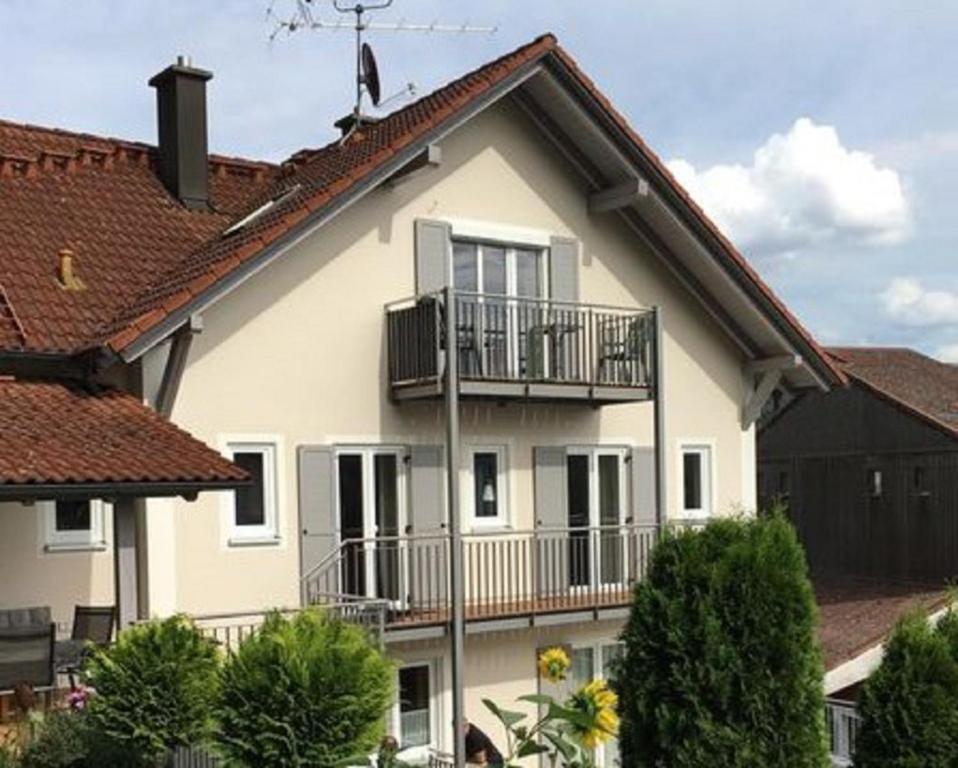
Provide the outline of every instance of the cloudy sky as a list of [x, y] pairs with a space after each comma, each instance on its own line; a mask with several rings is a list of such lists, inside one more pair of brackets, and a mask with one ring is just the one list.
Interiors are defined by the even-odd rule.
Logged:
[[[495, 35], [437, 35], [371, 33], [388, 95], [413, 82], [421, 93], [541, 33], [552, 30], [811, 329], [826, 343], [910, 345], [958, 361], [958, 89], [958, 5], [951, 0], [600, 0], [586, 3], [575, 0], [398, 0], [377, 19], [499, 25]], [[153, 93], [145, 81], [180, 52], [216, 73], [211, 88], [211, 141], [218, 152], [279, 160], [299, 147], [320, 145], [332, 137], [331, 121], [350, 110], [352, 41], [346, 32], [301, 32], [269, 42], [268, 0], [82, 0], [0, 0], [0, 118], [154, 141]], [[313, 0], [320, 18], [335, 18], [328, 0]], [[292, 0], [275, 0], [277, 14], [289, 15]]]

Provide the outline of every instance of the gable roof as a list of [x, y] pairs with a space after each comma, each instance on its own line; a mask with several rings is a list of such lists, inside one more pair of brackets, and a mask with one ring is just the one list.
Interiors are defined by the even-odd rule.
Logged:
[[3, 426], [3, 438], [0, 442], [0, 499], [50, 497], [68, 494], [102, 496], [126, 493], [157, 495], [188, 495], [205, 489], [237, 487], [249, 483], [247, 473], [149, 408], [134, 396], [115, 389], [62, 382], [26, 380], [0, 376], [0, 422]]
[[[239, 281], [245, 279], [298, 238], [325, 221], [412, 160], [425, 144], [434, 141], [545, 67], [587, 96], [589, 117], [608, 125], [616, 144], [610, 154], [625, 154], [640, 161], [667, 196], [708, 243], [708, 253], [727, 275], [732, 290], [742, 292], [751, 313], [770, 325], [767, 336], [782, 339], [801, 354], [819, 382], [840, 383], [843, 375], [805, 329], [694, 202], [662, 163], [560, 46], [554, 36], [548, 33], [477, 69], [359, 131], [343, 144], [337, 141], [319, 149], [296, 152], [279, 171], [273, 167], [252, 165], [254, 180], [229, 198], [236, 206], [221, 205], [222, 214], [194, 214], [178, 208], [175, 214], [156, 216], [172, 222], [160, 227], [168, 242], [151, 241], [137, 247], [138, 257], [149, 263], [142, 273], [128, 280], [114, 257], [115, 273], [92, 274], [98, 286], [113, 281], [122, 300], [109, 301], [109, 310], [77, 294], [22, 312], [24, 290], [6, 287], [11, 299], [10, 313], [19, 318], [30, 347], [35, 329], [54, 324], [39, 317], [62, 309], [56, 333], [37, 336], [37, 343], [63, 339], [54, 348], [74, 349], [103, 345], [129, 359], [136, 356]], [[76, 207], [68, 225], [43, 242], [48, 248], [81, 230], [81, 214], [93, 213], [76, 197], [68, 203]], [[153, 194], [152, 207], [177, 208], [152, 173], [150, 181], [138, 176], [143, 198]], [[0, 344], [11, 344], [19, 336], [16, 321], [7, 318], [0, 300]], [[4, 211], [0, 206], [0, 285], [16, 257], [2, 247]], [[278, 203], [241, 228], [230, 227], [272, 201]], [[55, 212], [48, 207], [32, 224], [45, 229], [43, 221]], [[49, 281], [45, 266], [33, 274]], [[125, 209], [117, 218], [139, 215]], [[0, 133], [0, 154], [7, 151]], [[82, 275], [83, 254], [76, 255]], [[138, 224], [133, 217], [125, 225]]]
[[840, 365], [849, 378], [881, 397], [953, 437], [958, 437], [958, 367], [943, 363], [909, 348], [879, 347], [832, 347], [827, 350]]

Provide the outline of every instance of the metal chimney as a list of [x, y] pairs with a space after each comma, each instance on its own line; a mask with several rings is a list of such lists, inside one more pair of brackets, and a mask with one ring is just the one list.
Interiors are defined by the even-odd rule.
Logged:
[[149, 85], [157, 89], [157, 104], [159, 163], [159, 174], [166, 188], [188, 208], [204, 210], [209, 207], [208, 180], [208, 149], [206, 95], [206, 82], [213, 77], [211, 72], [193, 67], [189, 57], [179, 56], [176, 63], [168, 67], [149, 80]]

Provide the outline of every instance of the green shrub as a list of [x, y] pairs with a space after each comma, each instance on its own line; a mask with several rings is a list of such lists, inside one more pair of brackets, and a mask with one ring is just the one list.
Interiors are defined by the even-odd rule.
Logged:
[[145, 623], [122, 631], [113, 646], [95, 652], [84, 669], [85, 677], [96, 690], [88, 709], [89, 718], [97, 733], [123, 752], [147, 765], [155, 764], [169, 750], [179, 745], [200, 744], [214, 732], [214, 714], [218, 691], [220, 655], [216, 642], [203, 636], [186, 617], [176, 616], [164, 620]]
[[828, 764], [824, 725], [823, 668], [815, 634], [816, 608], [803, 552], [792, 527], [778, 514], [762, 520], [716, 520], [701, 531], [682, 532], [664, 539], [654, 551], [647, 579], [636, 588], [630, 619], [623, 634], [626, 650], [613, 678], [620, 698], [622, 764], [639, 768], [668, 765], [672, 768], [719, 766], [726, 768], [819, 768]]
[[958, 616], [950, 611], [934, 629], [922, 613], [909, 616], [900, 622], [887, 642], [882, 663], [864, 685], [859, 704], [863, 720], [858, 734], [855, 765], [864, 768], [915, 768], [958, 765]]
[[91, 736], [89, 723], [85, 713], [74, 713], [67, 711], [55, 711], [44, 716], [38, 723], [33, 737], [23, 751], [21, 758], [21, 768], [85, 768], [88, 764], [87, 760]]
[[236, 654], [228, 659], [223, 671], [222, 700], [220, 711], [220, 746], [233, 761], [244, 766], [332, 766], [354, 755], [372, 753], [382, 736], [385, 714], [393, 699], [393, 668], [362, 627], [330, 618], [315, 611], [303, 611], [291, 619], [272, 613], [259, 632], [244, 641]]

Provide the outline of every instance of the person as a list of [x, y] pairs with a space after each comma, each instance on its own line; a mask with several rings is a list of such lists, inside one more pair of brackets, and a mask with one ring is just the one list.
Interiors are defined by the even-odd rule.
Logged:
[[467, 721], [464, 722], [466, 763], [470, 764], [487, 766], [491, 768], [504, 768], [504, 759], [489, 737], [476, 726]]

